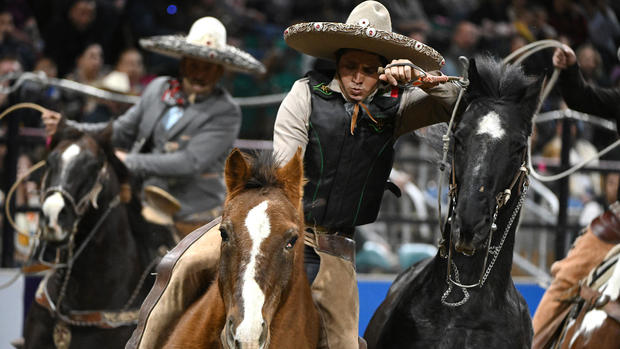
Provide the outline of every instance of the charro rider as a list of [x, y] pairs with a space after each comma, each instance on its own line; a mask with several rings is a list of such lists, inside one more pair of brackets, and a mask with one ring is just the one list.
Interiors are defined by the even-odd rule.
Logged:
[[[555, 332], [571, 305], [570, 300], [580, 292], [577, 287], [580, 281], [588, 276], [589, 272], [603, 261], [608, 253], [620, 242], [620, 203], [616, 200], [608, 210], [592, 221], [583, 234], [576, 239], [571, 249], [565, 258], [554, 263], [551, 267], [551, 272], [554, 278], [551, 284], [545, 292], [538, 306], [533, 318], [533, 326], [535, 335], [533, 348], [541, 348]], [[558, 81], [563, 98], [569, 107], [575, 110], [595, 115], [615, 121], [620, 131], [620, 88], [603, 88], [586, 82], [579, 69], [574, 51], [567, 44], [555, 50], [553, 57], [553, 66], [562, 70]], [[617, 56], [620, 61], [620, 48]], [[620, 186], [617, 193], [620, 195]]]
[[[250, 55], [226, 43], [226, 30], [218, 18], [204, 17], [194, 23], [186, 37], [176, 35], [160, 36], [143, 39], [139, 42], [146, 49], [180, 59], [179, 78], [159, 77], [149, 84], [139, 102], [113, 122], [113, 144], [120, 149], [116, 151], [117, 157], [123, 161], [134, 175], [144, 180], [147, 203], [154, 203], [149, 208], [155, 209], [168, 207], [173, 211], [178, 200], [179, 207], [173, 218], [177, 232], [183, 236], [218, 216], [225, 196], [225, 188], [221, 174], [225, 158], [238, 135], [241, 123], [241, 112], [238, 105], [218, 83], [225, 69], [250, 73], [264, 73], [264, 66]], [[49, 112], [42, 115], [48, 134], [53, 134], [61, 117], [59, 113]], [[171, 217], [145, 209], [146, 217], [157, 223], [172, 224]], [[72, 126], [89, 131], [97, 131], [106, 127], [105, 123], [87, 125], [67, 122]]]
[[[364, 1], [353, 10], [345, 23], [302, 23], [289, 27], [284, 33], [285, 40], [293, 48], [303, 53], [336, 61], [337, 69], [328, 75], [312, 72], [295, 83], [278, 111], [274, 133], [274, 149], [285, 164], [300, 146], [305, 151], [304, 166], [308, 182], [305, 188], [304, 207], [307, 229], [305, 259], [314, 297], [323, 321], [321, 348], [358, 348], [358, 325], [359, 307], [354, 265], [354, 227], [375, 221], [394, 158], [394, 143], [399, 136], [424, 126], [448, 120], [459, 88], [451, 83], [440, 85], [429, 75], [417, 81], [424, 73], [413, 69], [414, 65], [429, 71], [439, 69], [443, 63], [442, 55], [422, 43], [392, 32], [389, 13], [383, 5], [374, 1]], [[205, 270], [212, 267], [219, 249], [217, 226], [203, 228], [187, 237], [168, 257], [175, 263], [172, 270], [160, 273], [162, 288], [153, 290], [143, 305], [140, 322], [127, 348], [157, 348], [183, 307], [191, 303], [204, 283]], [[383, 74], [378, 73], [378, 67], [386, 67]], [[415, 79], [415, 84], [403, 85]], [[435, 70], [434, 77], [442, 74]]]

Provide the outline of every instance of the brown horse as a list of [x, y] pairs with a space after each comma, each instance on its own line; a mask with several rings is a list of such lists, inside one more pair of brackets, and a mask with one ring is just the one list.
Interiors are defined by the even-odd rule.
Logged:
[[251, 158], [234, 149], [226, 161], [225, 176], [228, 193], [224, 207], [220, 229], [222, 238], [220, 263], [217, 277], [206, 293], [193, 304], [180, 319], [168, 340], [165, 348], [225, 348], [230, 349], [253, 348], [316, 348], [319, 334], [319, 320], [303, 265], [304, 238], [304, 227], [301, 201], [303, 188], [303, 166], [300, 151], [281, 169], [272, 156], [264, 154]]
[[609, 254], [607, 259], [600, 264], [580, 286], [578, 295], [572, 299], [573, 302], [553, 338], [546, 343], [534, 343], [536, 348], [580, 349], [587, 348], [605, 349], [618, 348], [620, 344], [620, 262], [620, 246], [617, 245]]

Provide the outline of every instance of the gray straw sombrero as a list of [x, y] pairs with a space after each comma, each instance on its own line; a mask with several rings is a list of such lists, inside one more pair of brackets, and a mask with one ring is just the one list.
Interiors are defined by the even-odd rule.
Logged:
[[222, 23], [217, 19], [213, 17], [203, 17], [194, 22], [187, 36], [177, 35], [168, 35], [156, 36], [140, 39], [140, 45], [144, 48], [151, 51], [177, 58], [184, 56], [205, 60], [214, 63], [220, 64], [231, 70], [254, 74], [262, 74], [266, 71], [264, 65], [248, 53], [226, 43], [226, 30]]
[[378, 54], [389, 60], [396, 59], [408, 59], [423, 69], [428, 71], [440, 69], [445, 63], [443, 57], [434, 49], [411, 38], [392, 32], [391, 19], [388, 11], [381, 3], [374, 1], [364, 1], [353, 9], [345, 23], [324, 22], [304, 23], [296, 24], [289, 27], [284, 31], [284, 38], [288, 45], [298, 51], [315, 57], [333, 60], [337, 59], [335, 54], [337, 50], [345, 48], [358, 49]]

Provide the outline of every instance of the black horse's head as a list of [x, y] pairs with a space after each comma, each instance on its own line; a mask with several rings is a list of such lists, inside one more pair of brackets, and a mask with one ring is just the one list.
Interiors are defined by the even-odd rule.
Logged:
[[78, 224], [89, 209], [98, 207], [101, 196], [110, 196], [105, 191], [118, 190], [119, 177], [126, 178], [127, 170], [118, 159], [114, 157], [110, 143], [111, 127], [98, 134], [88, 134], [69, 127], [61, 126], [52, 140], [52, 150], [49, 154], [46, 161], [46, 169], [42, 185], [42, 194], [43, 198], [42, 207], [43, 218], [41, 222], [42, 233], [41, 238], [50, 242], [65, 243], [68, 239], [77, 229]]
[[457, 187], [457, 196], [453, 219], [451, 237], [457, 251], [469, 255], [482, 247], [490, 233], [499, 194], [509, 187], [518, 173], [526, 155], [527, 139], [531, 132], [533, 115], [538, 101], [541, 79], [535, 80], [525, 75], [519, 66], [504, 65], [488, 57], [470, 59], [469, 73], [470, 85], [465, 96], [467, 108], [457, 120], [454, 129], [454, 168]]

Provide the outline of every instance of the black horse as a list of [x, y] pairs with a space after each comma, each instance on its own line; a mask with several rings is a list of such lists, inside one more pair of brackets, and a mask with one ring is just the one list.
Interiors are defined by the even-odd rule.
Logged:
[[[37, 256], [40, 260], [51, 265], [52, 270], [41, 283], [28, 314], [24, 330], [25, 348], [124, 348], [136, 324], [138, 310], [154, 281], [151, 272], [159, 259], [158, 246], [172, 246], [172, 239], [148, 230], [144, 221], [136, 222], [138, 209], [131, 210], [123, 184], [129, 181], [128, 169], [115, 156], [110, 144], [111, 126], [100, 134], [92, 135], [62, 126], [52, 140], [52, 150], [47, 158], [47, 167], [42, 181], [43, 215]], [[135, 227], [143, 227], [138, 232]]]
[[374, 314], [364, 334], [370, 348], [530, 348], [532, 333], [531, 321], [527, 305], [515, 287], [510, 275], [515, 232], [527, 187], [527, 139], [531, 132], [533, 115], [537, 102], [541, 81], [526, 77], [519, 66], [502, 65], [488, 56], [470, 60], [469, 73], [470, 85], [465, 95], [467, 108], [455, 121], [451, 143], [452, 165], [449, 214], [439, 252], [434, 258], [423, 261], [400, 274], [391, 287], [386, 298]]

